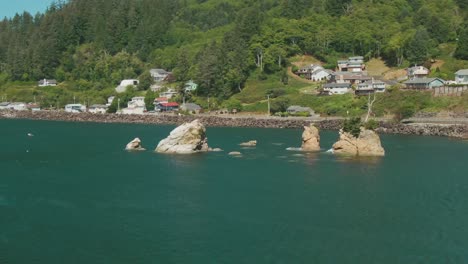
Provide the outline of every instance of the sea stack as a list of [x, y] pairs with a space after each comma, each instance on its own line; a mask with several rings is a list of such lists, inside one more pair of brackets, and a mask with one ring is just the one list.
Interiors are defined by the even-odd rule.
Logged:
[[304, 151], [320, 151], [320, 139], [319, 130], [312, 124], [309, 126], [304, 126], [304, 131], [302, 135], [302, 143], [301, 150]]
[[146, 150], [141, 146], [141, 140], [138, 138], [136, 138], [127, 144], [125, 149], [131, 151], [142, 151]]
[[185, 123], [173, 130], [167, 138], [162, 140], [158, 145], [155, 151], [159, 153], [180, 154], [190, 154], [202, 152], [207, 152], [209, 149], [207, 141], [206, 132], [204, 125], [200, 123], [198, 119], [191, 122]]
[[359, 136], [356, 138], [351, 134], [340, 129], [340, 137], [338, 141], [332, 146], [333, 153], [338, 154], [342, 154], [356, 156], [385, 156], [385, 151], [381, 145], [380, 138], [376, 132], [361, 127]]

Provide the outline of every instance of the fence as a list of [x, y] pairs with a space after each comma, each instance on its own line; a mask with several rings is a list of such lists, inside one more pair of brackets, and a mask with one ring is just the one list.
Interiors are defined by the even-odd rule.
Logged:
[[442, 87], [437, 87], [433, 89], [433, 94], [435, 97], [442, 96], [461, 96], [464, 92], [468, 92], [468, 86], [440, 86]]

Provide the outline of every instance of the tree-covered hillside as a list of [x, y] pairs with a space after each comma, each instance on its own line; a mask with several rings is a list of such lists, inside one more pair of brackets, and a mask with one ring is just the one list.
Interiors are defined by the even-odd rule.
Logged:
[[284, 73], [289, 57], [298, 54], [310, 54], [328, 63], [332, 68], [337, 58], [347, 55], [361, 55], [368, 59], [381, 56], [389, 65], [399, 66], [425, 62], [439, 54], [439, 44], [450, 42], [460, 45], [454, 55], [464, 59], [468, 59], [468, 31], [465, 27], [465, 10], [468, 6], [468, 1], [464, 0], [242, 0], [71, 0], [57, 2], [50, 7], [45, 14], [20, 14], [0, 22], [0, 84], [11, 81], [36, 81], [43, 78], [49, 78], [78, 83], [81, 90], [99, 90], [116, 85], [121, 79], [138, 77], [150, 68], [158, 67], [173, 71], [178, 81], [193, 79], [199, 84], [199, 95], [227, 98], [240, 91], [253, 71], [261, 72], [258, 76]]

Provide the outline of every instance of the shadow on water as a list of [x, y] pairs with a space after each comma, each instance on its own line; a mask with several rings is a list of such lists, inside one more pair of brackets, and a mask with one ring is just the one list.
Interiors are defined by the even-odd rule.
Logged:
[[341, 163], [356, 164], [360, 164], [377, 165], [381, 164], [383, 161], [384, 157], [370, 156], [356, 156], [338, 155], [333, 155], [335, 156], [337, 161]]

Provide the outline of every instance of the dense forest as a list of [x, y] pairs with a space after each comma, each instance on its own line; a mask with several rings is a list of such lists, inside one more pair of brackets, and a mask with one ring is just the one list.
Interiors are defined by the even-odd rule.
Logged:
[[179, 82], [194, 79], [199, 85], [199, 95], [227, 98], [240, 91], [254, 70], [261, 75], [283, 73], [290, 57], [297, 54], [310, 54], [328, 63], [328, 67], [333, 68], [337, 58], [347, 55], [361, 55], [368, 59], [375, 57], [382, 57], [388, 65], [399, 66], [424, 63], [439, 54], [439, 44], [450, 42], [458, 45], [454, 55], [461, 59], [468, 59], [468, 29], [465, 25], [465, 11], [468, 6], [468, 0], [222, 0], [72, 0], [54, 2], [44, 14], [18, 14], [0, 22], [0, 83], [10, 81], [36, 81], [43, 78], [51, 78], [78, 83], [81, 90], [100, 90], [114, 85], [126, 78], [135, 78], [145, 74], [149, 68], [162, 68], [173, 71]]

